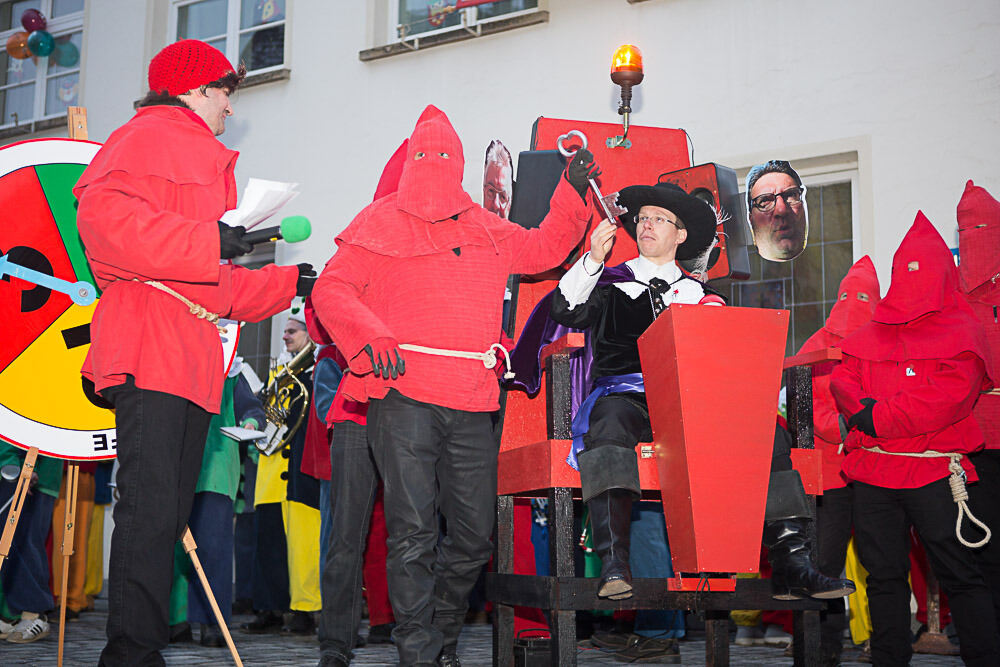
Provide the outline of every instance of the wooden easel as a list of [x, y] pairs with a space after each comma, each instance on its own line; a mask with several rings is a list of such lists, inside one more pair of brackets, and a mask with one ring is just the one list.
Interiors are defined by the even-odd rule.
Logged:
[[0, 570], [9, 553], [10, 547], [30, 484], [38, 453], [38, 447], [31, 447], [27, 452], [15, 490], [12, 502], [0, 541]]

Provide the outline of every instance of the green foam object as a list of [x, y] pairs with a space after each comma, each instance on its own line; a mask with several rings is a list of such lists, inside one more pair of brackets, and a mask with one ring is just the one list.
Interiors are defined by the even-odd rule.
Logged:
[[311, 224], [305, 216], [297, 215], [293, 216], [285, 217], [280, 224], [280, 228], [283, 239], [288, 243], [296, 243], [308, 239], [311, 234]]

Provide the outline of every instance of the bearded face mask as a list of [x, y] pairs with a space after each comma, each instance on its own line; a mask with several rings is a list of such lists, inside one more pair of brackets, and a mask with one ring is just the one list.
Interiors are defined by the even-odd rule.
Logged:
[[464, 157], [461, 142], [446, 115], [434, 106], [428, 106], [421, 115], [409, 140], [397, 194], [397, 205], [399, 209], [431, 223], [449, 218], [466, 210], [474, 205], [470, 197], [462, 188], [462, 179], [464, 172]]

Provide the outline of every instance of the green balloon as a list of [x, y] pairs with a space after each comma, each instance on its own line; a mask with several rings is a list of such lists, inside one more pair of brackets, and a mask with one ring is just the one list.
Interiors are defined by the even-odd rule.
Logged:
[[79, 61], [79, 51], [75, 45], [69, 41], [56, 43], [55, 48], [51, 57], [54, 62], [58, 65], [65, 68], [70, 68], [76, 66]]
[[28, 47], [31, 53], [39, 57], [46, 57], [50, 55], [55, 47], [55, 42], [53, 36], [48, 32], [44, 30], [35, 30], [29, 36], [27, 42]]

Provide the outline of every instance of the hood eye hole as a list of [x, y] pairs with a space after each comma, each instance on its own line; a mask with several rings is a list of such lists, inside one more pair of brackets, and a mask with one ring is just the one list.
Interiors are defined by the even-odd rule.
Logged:
[[841, 294], [840, 299], [842, 301], [847, 299], [847, 294], [846, 292]]
[[907, 266], [908, 271], [911, 272], [918, 271], [920, 267], [919, 266], [919, 261], [910, 261]]
[[438, 155], [443, 158], [445, 159], [449, 159], [450, 157], [450, 155], [446, 152], [439, 152]]
[[860, 301], [865, 302], [869, 302], [870, 298], [868, 294], [863, 292], [858, 292], [857, 295], [857, 299]]
[[415, 153], [414, 158], [415, 160], [419, 160], [426, 156], [424, 152], [419, 152]]

